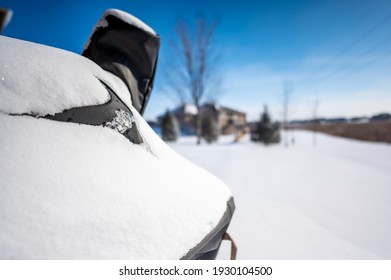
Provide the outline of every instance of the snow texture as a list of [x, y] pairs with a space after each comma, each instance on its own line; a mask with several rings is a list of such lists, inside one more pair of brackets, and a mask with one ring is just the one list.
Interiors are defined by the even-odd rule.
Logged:
[[[6, 113], [33, 112], [40, 115], [57, 112], [76, 105], [90, 105], [104, 102], [107, 98], [106, 90], [94, 76], [110, 80], [97, 66], [88, 60], [63, 51], [2, 37], [0, 41], [1, 75], [7, 82], [1, 86], [0, 145], [0, 259], [179, 259], [200, 242], [217, 224], [225, 212], [231, 193], [222, 181], [174, 152], [151, 129], [134, 108], [130, 106], [137, 126], [145, 142], [141, 145], [135, 145], [115, 130], [105, 127], [62, 122], [28, 116], [10, 115]], [[112, 86], [118, 88], [116, 81]]]
[[115, 110], [116, 116], [112, 121], [106, 123], [105, 126], [114, 129], [122, 134], [123, 134], [127, 131], [132, 128], [132, 123], [136, 121], [135, 120], [129, 113], [121, 109], [121, 110]]
[[105, 71], [105, 77], [110, 80], [110, 85], [114, 87], [115, 88], [115, 92], [120, 99], [124, 102], [126, 106], [130, 107], [132, 104], [131, 99], [131, 95], [127, 87], [121, 78], [120, 78], [114, 74], [108, 71]]
[[0, 129], [2, 137], [0, 141], [0, 155], [2, 159], [0, 165], [0, 219], [2, 225], [0, 229], [0, 258], [7, 259], [177, 259], [183, 256], [217, 225], [225, 210], [230, 193], [221, 181], [177, 155], [145, 128], [147, 124], [141, 124], [140, 129], [151, 148], [158, 157], [154, 157], [141, 146], [133, 144], [112, 129], [92, 126], [58, 122], [26, 116], [8, 116], [0, 113]]
[[[312, 147], [312, 133], [295, 131], [290, 137], [295, 137], [295, 144], [287, 149], [281, 145], [265, 147], [264, 145], [252, 143], [246, 138], [237, 144], [233, 144], [233, 137], [220, 137], [219, 144], [196, 146], [194, 137], [183, 138], [171, 147], [188, 158], [218, 176], [232, 188], [237, 208], [231, 224], [228, 230], [238, 245], [238, 259], [391, 259], [391, 160], [391, 145], [370, 143], [333, 137], [319, 134], [317, 147]], [[229, 258], [228, 245], [223, 243], [223, 249], [220, 253], [220, 258]]]
[[84, 47], [84, 51], [85, 50], [87, 49], [89, 45], [91, 40], [91, 36], [95, 33], [98, 28], [103, 28], [108, 27], [108, 23], [106, 19], [106, 17], [111, 15], [132, 26], [134, 26], [152, 35], [156, 36], [157, 34], [153, 29], [139, 19], [135, 17], [132, 15], [120, 10], [116, 9], [109, 9], [104, 12], [104, 13], [99, 21], [95, 25], [91, 34]]
[[39, 116], [54, 114], [73, 107], [102, 104], [109, 100], [109, 95], [106, 88], [102, 84], [99, 79], [105, 82], [116, 91], [120, 91], [119, 83], [93, 62], [88, 59], [70, 52], [33, 43], [23, 41], [3, 36], [0, 36], [0, 112], [14, 114], [21, 114], [26, 113]]

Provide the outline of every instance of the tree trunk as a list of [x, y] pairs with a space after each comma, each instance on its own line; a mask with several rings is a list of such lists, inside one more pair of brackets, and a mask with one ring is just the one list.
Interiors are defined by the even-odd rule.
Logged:
[[196, 127], [197, 141], [197, 145], [200, 145], [201, 143], [202, 134], [201, 119], [199, 108], [197, 108], [198, 112], [196, 116]]

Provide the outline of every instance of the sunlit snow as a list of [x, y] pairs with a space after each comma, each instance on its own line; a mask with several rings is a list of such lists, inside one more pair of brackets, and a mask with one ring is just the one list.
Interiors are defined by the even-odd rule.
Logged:
[[[215, 174], [232, 188], [237, 208], [229, 231], [238, 244], [238, 259], [391, 259], [391, 145], [356, 141], [322, 135], [317, 135], [318, 145], [313, 148], [311, 132], [296, 132], [290, 135], [295, 138], [295, 144], [287, 149], [280, 145], [267, 147], [252, 143], [247, 138], [233, 145], [233, 137], [222, 137], [218, 144], [196, 146], [194, 137], [181, 138], [179, 142], [171, 145], [176, 151]], [[227, 246], [223, 246], [220, 258], [228, 258]]]

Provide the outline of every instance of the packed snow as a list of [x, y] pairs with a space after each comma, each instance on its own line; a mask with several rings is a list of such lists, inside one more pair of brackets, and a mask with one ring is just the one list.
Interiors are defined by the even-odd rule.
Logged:
[[[16, 39], [0, 36], [0, 112], [12, 114], [20, 114], [27, 113], [40, 116], [57, 113], [73, 107], [102, 104], [109, 100], [109, 95], [106, 88], [99, 80], [103, 81], [115, 90], [126, 96], [130, 96], [129, 92], [122, 87], [117, 78], [102, 69], [92, 61], [79, 55], [66, 51]], [[128, 102], [129, 97], [123, 99]]]
[[[312, 133], [296, 131], [289, 136], [295, 139], [295, 144], [287, 148], [282, 145], [268, 146], [252, 143], [247, 137], [235, 145], [231, 136], [222, 137], [217, 144], [196, 146], [194, 137], [183, 137], [176, 143], [170, 144], [175, 150], [219, 177], [232, 189], [236, 205], [236, 211], [228, 230], [238, 245], [238, 259], [391, 259], [391, 145], [370, 143], [322, 135], [317, 136], [318, 146], [312, 147]], [[229, 258], [228, 244], [224, 244], [218, 258]]]
[[143, 145], [133, 144], [117, 131], [107, 127], [61, 122], [25, 115], [10, 115], [15, 114], [44, 115], [55, 113], [68, 108], [107, 102], [108, 93], [96, 77], [108, 83], [119, 96], [124, 96], [127, 92], [118, 92], [125, 88], [121, 80], [113, 78], [88, 59], [60, 50], [4, 37], [0, 37], [0, 170], [0, 259], [179, 259], [200, 242], [219, 223], [226, 209], [232, 193], [221, 180], [182, 157], [167, 146], [152, 130], [133, 107], [129, 107], [133, 114], [132, 124], [124, 123], [119, 119], [120, 125], [137, 126], [144, 141]]
[[150, 137], [153, 132], [148, 132], [147, 124], [143, 124], [140, 129], [156, 157], [150, 153], [142, 146], [133, 144], [120, 134], [109, 128], [58, 122], [26, 116], [9, 116], [0, 113], [0, 153], [1, 157], [0, 168], [0, 258], [14, 259], [180, 259], [217, 225], [226, 209], [226, 204], [232, 194], [221, 181], [179, 156], [157, 139]]
[[131, 95], [127, 87], [123, 81], [117, 76], [110, 72], [106, 71], [105, 70], [105, 75], [106, 79], [110, 81], [110, 87], [111, 85], [114, 90], [115, 88], [115, 92], [120, 99], [124, 102], [127, 107], [131, 107], [132, 106]]

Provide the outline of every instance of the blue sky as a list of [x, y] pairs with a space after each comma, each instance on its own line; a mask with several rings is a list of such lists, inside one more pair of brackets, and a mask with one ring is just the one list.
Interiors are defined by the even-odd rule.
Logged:
[[257, 119], [265, 103], [276, 119], [281, 118], [283, 81], [291, 81], [295, 88], [291, 97], [291, 118], [310, 118], [311, 104], [315, 99], [319, 100], [319, 116], [330, 117], [366, 115], [391, 111], [391, 15], [391, 1], [376, 0], [368, 1], [325, 0], [321, 1], [282, 1], [278, 0], [260, 1], [203, 1], [144, 1], [140, 0], [54, 1], [37, 1], [3, 0], [1, 5], [14, 11], [13, 18], [3, 35], [9, 36], [44, 44], [80, 53], [95, 23], [107, 8], [118, 8], [137, 16], [159, 33], [162, 39], [161, 53], [154, 91], [145, 118], [153, 118], [168, 108], [176, 106], [163, 91], [165, 82], [163, 74], [166, 70], [166, 64], [170, 59], [169, 41], [173, 36], [173, 28], [179, 16], [192, 21], [199, 15], [218, 19], [219, 23], [215, 38], [216, 47], [222, 55], [221, 72], [224, 78], [223, 93], [218, 100], [220, 104], [247, 112], [250, 119]]

